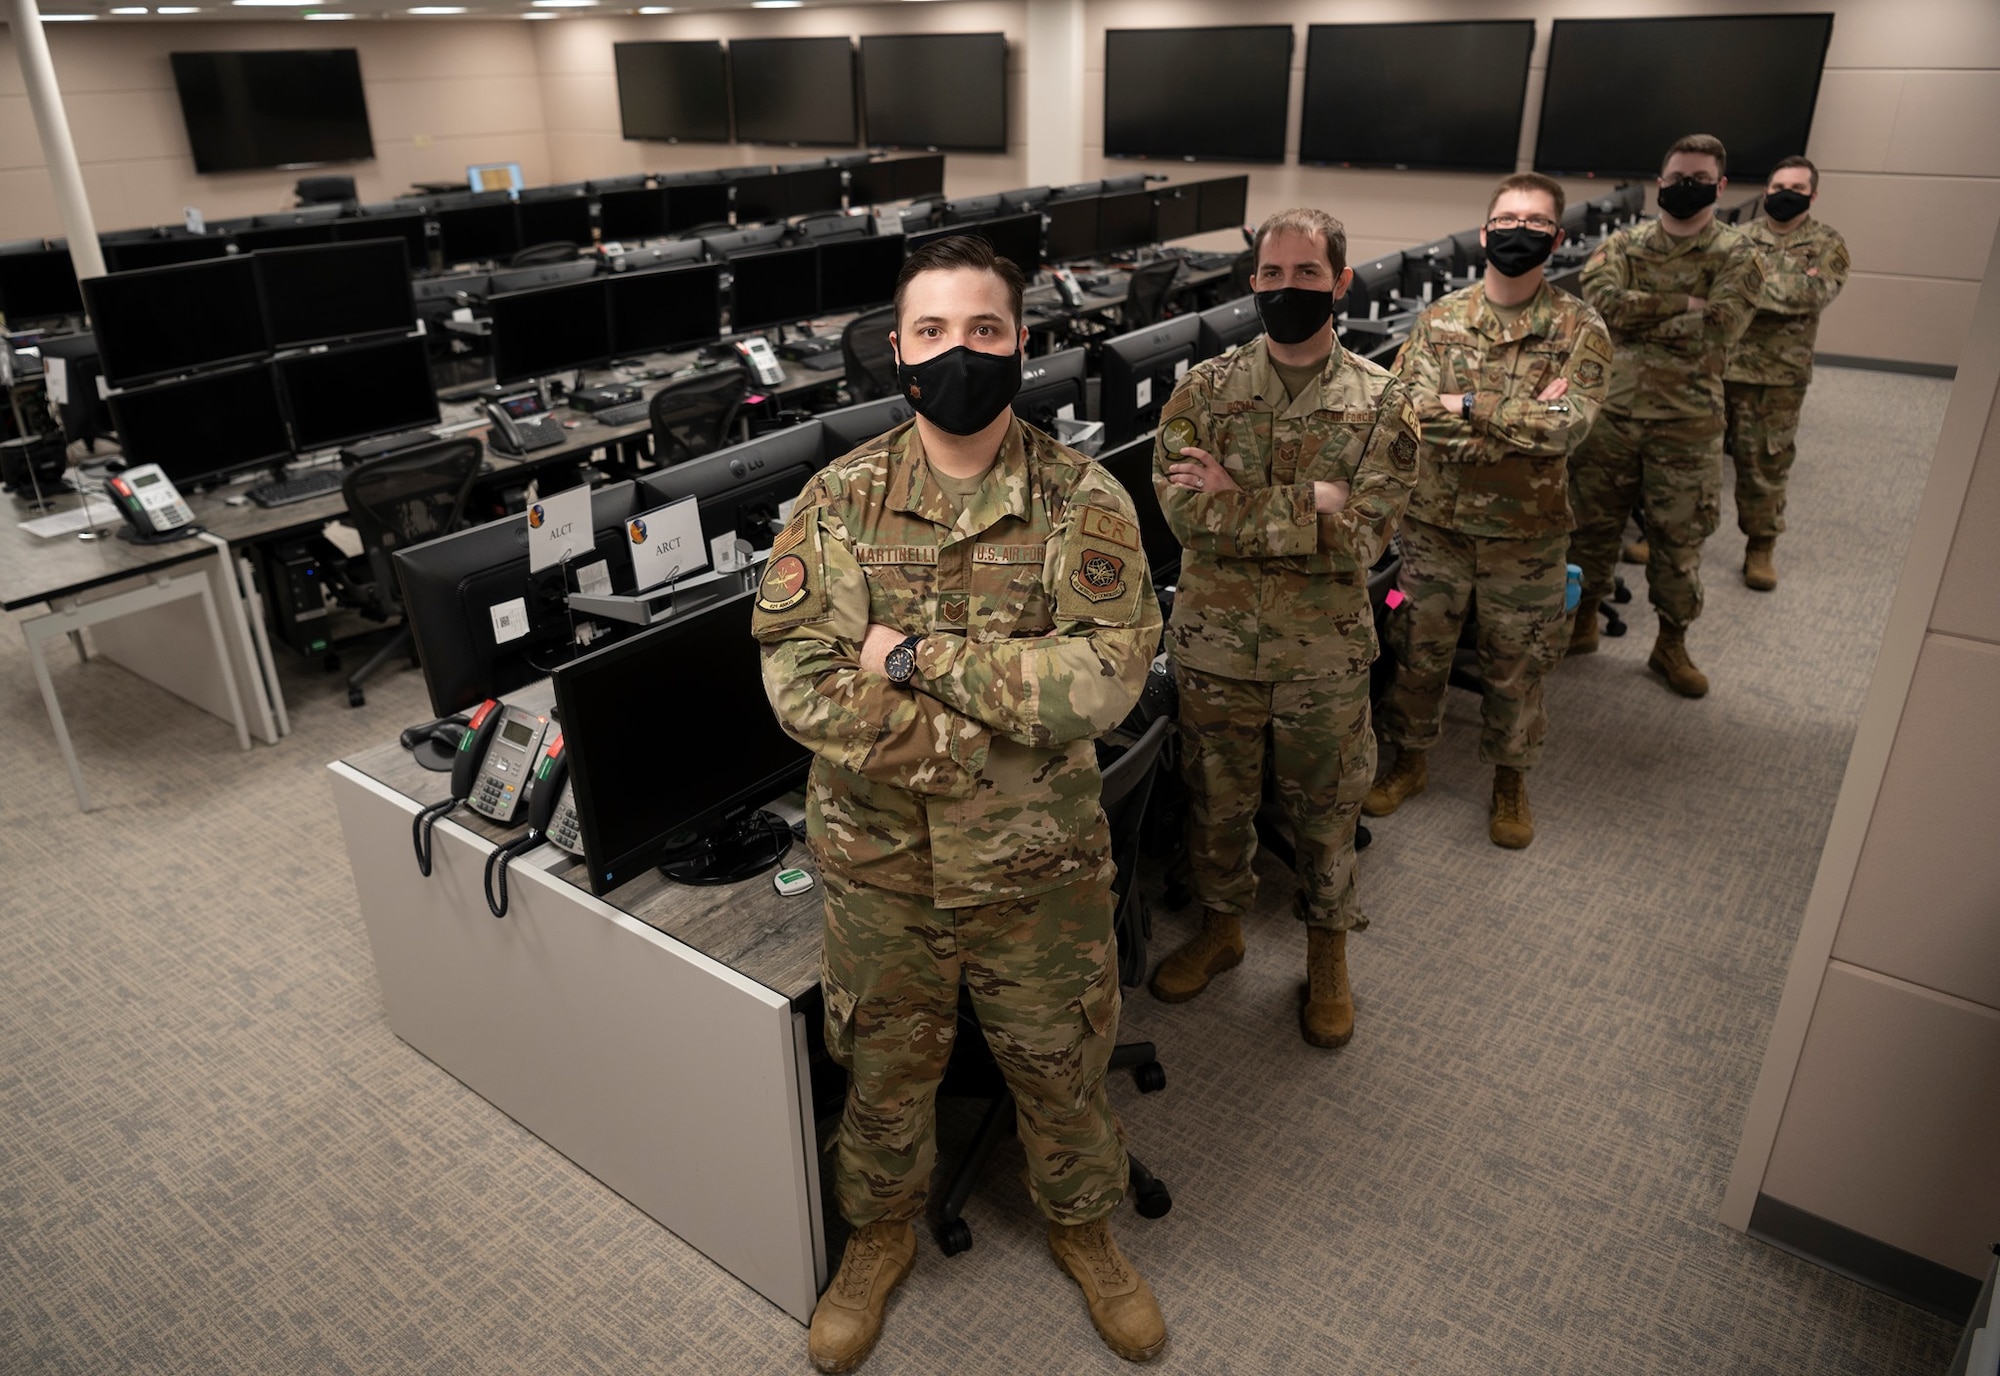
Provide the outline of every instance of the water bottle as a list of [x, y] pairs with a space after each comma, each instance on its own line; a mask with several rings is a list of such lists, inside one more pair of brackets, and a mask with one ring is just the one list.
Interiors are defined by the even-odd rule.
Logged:
[[1581, 593], [1581, 568], [1574, 564], [1567, 564], [1564, 607], [1566, 612], [1574, 612], [1580, 603]]

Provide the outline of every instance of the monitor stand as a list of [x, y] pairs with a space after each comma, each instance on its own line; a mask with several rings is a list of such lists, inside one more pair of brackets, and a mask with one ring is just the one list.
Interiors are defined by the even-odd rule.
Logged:
[[744, 813], [704, 840], [669, 854], [659, 866], [663, 875], [670, 880], [697, 887], [738, 883], [776, 866], [788, 852], [794, 838], [791, 829], [779, 816], [765, 809]]

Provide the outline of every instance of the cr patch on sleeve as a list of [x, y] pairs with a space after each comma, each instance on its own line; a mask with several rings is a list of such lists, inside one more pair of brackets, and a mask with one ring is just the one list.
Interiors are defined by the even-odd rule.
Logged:
[[1104, 542], [1119, 546], [1126, 550], [1137, 550], [1140, 546], [1140, 539], [1136, 524], [1117, 513], [1098, 506], [1085, 506], [1078, 522], [1078, 532], [1087, 539]]

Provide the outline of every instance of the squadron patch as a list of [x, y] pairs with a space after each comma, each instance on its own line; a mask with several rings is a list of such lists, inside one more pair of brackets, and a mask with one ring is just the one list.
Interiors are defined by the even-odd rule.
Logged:
[[1122, 576], [1124, 561], [1121, 557], [1093, 548], [1084, 548], [1079, 565], [1070, 575], [1069, 581], [1071, 588], [1093, 603], [1109, 601], [1120, 597], [1127, 590]]
[[1592, 388], [1600, 384], [1604, 376], [1603, 366], [1593, 359], [1583, 361], [1577, 365], [1575, 374], [1578, 384], [1583, 387]]
[[1406, 430], [1396, 436], [1391, 446], [1391, 456], [1396, 468], [1400, 471], [1407, 472], [1415, 469], [1417, 462], [1417, 442]]
[[1175, 417], [1163, 426], [1160, 433], [1162, 446], [1170, 457], [1179, 458], [1181, 449], [1195, 445], [1197, 436], [1195, 425], [1185, 417]]
[[788, 553], [770, 561], [760, 585], [755, 604], [762, 610], [773, 613], [788, 610], [803, 601], [809, 593], [807, 565], [799, 555]]

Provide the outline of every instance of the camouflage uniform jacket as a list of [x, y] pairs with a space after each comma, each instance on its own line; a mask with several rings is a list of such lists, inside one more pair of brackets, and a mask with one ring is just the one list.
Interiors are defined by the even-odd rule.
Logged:
[[[1288, 681], [1365, 671], [1378, 652], [1365, 579], [1400, 519], [1417, 474], [1419, 427], [1405, 388], [1385, 370], [1335, 345], [1317, 380], [1289, 402], [1262, 336], [1189, 370], [1163, 409], [1155, 450], [1155, 484], [1164, 516], [1185, 550], [1169, 636], [1178, 662], [1201, 672], [1252, 681]], [[1240, 490], [1205, 494], [1169, 483], [1167, 469], [1189, 445], [1209, 451], [1229, 471]], [[1343, 511], [1323, 517], [1315, 513], [1314, 481], [1349, 481], [1351, 493]]]
[[[963, 511], [931, 476], [914, 420], [833, 462], [808, 482], [767, 563], [753, 619], [768, 695], [783, 729], [816, 754], [808, 787], [808, 842], [820, 866], [858, 883], [928, 897], [940, 907], [963, 907], [1036, 894], [1112, 869], [1093, 738], [1120, 723], [1138, 699], [1160, 639], [1160, 618], [1130, 498], [1103, 469], [1018, 419], [1010, 425], [994, 468]], [[916, 678], [904, 687], [858, 665], [859, 648], [870, 622], [921, 635]]]
[[1764, 281], [1755, 303], [1758, 311], [1729, 356], [1724, 376], [1728, 382], [1800, 386], [1810, 383], [1819, 316], [1841, 291], [1851, 264], [1842, 236], [1811, 216], [1781, 236], [1761, 217], [1742, 232], [1760, 256]]
[[[1486, 301], [1483, 282], [1447, 296], [1424, 311], [1399, 354], [1394, 372], [1408, 385], [1422, 424], [1420, 470], [1408, 515], [1432, 525], [1486, 538], [1529, 538], [1566, 532], [1574, 523], [1567, 496], [1567, 457], [1589, 431], [1605, 396], [1612, 356], [1609, 337], [1597, 312], [1579, 298], [1543, 283], [1511, 327], [1505, 327]], [[1437, 403], [1439, 394], [1455, 397], [1468, 391], [1475, 395], [1470, 419]], [[1566, 395], [1552, 402], [1537, 401], [1536, 396], [1559, 377], [1569, 379]]]
[[[1723, 369], [1727, 351], [1748, 326], [1763, 282], [1760, 261], [1740, 232], [1713, 219], [1698, 235], [1676, 241], [1654, 220], [1615, 231], [1589, 259], [1581, 275], [1581, 295], [1599, 312], [1613, 336], [1614, 358], [1604, 410], [1637, 419], [1720, 418], [1723, 410]], [[1691, 296], [1708, 302], [1700, 316], [1687, 310]]]

